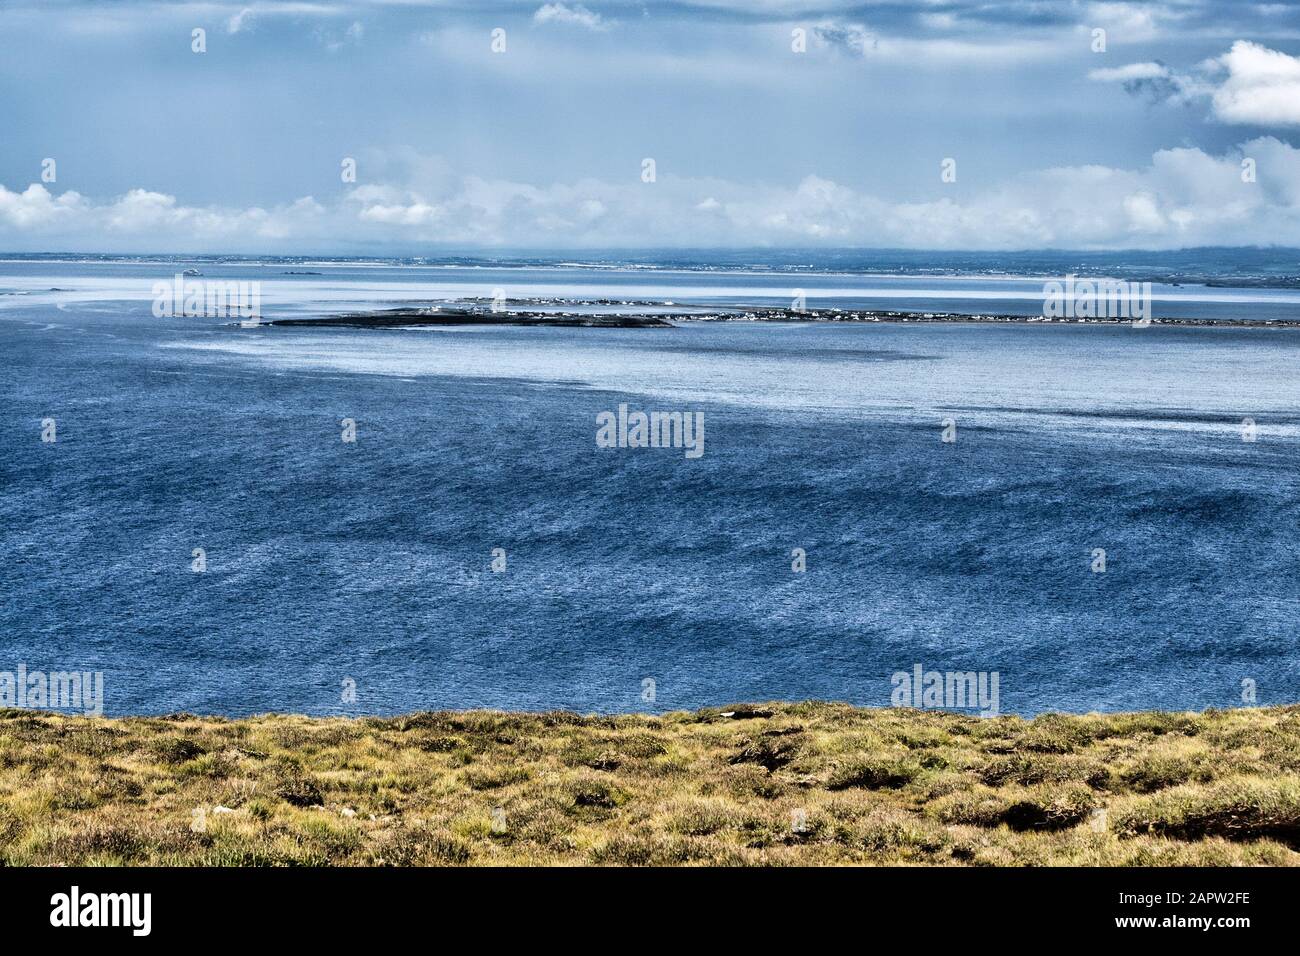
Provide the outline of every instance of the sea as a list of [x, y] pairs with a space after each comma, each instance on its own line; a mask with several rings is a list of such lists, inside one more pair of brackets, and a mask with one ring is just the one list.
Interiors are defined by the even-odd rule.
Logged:
[[[1300, 701], [1300, 329], [1230, 324], [1240, 320], [1300, 320], [1300, 251], [1205, 250], [1177, 253], [950, 254], [742, 250], [384, 259], [45, 255], [0, 257], [0, 672], [102, 672], [106, 714], [388, 714], [463, 707], [634, 713], [806, 698], [889, 707], [903, 672], [997, 674], [1000, 714], [1253, 706]], [[258, 282], [265, 320], [496, 297], [552, 309], [678, 313], [742, 305], [828, 308], [1040, 315], [1046, 282], [1073, 274], [1150, 282], [1153, 315], [1226, 320], [1216, 327], [1109, 324], [676, 321], [673, 328], [438, 327], [375, 329], [249, 325], [218, 315], [156, 314], [157, 286], [183, 280]], [[702, 455], [677, 447], [602, 447], [599, 417], [641, 411], [699, 416]]]

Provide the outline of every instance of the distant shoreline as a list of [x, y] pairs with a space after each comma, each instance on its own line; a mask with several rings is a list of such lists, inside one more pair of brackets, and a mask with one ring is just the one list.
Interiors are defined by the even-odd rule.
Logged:
[[[804, 309], [741, 306], [677, 312], [605, 312], [539, 311], [534, 308], [493, 309], [459, 303], [425, 308], [401, 308], [339, 314], [301, 319], [278, 319], [262, 321], [259, 325], [283, 327], [332, 327], [394, 329], [428, 326], [521, 326], [615, 328], [671, 328], [682, 322], [762, 322], [823, 323], [1093, 325], [1253, 328], [1300, 328], [1300, 319], [1228, 319], [1222, 318], [1154, 317], [1141, 321], [1126, 317], [1051, 317], [1008, 314], [892, 310]], [[615, 306], [652, 304], [600, 300], [573, 304]], [[531, 301], [519, 305], [537, 306], [538, 302]], [[670, 303], [680, 308], [691, 308], [681, 303]]]
[[0, 264], [48, 263], [154, 265], [190, 264], [265, 269], [378, 268], [487, 270], [580, 269], [642, 273], [687, 273], [703, 275], [815, 276], [957, 279], [1008, 279], [1047, 280], [1073, 273], [1082, 278], [1116, 278], [1171, 286], [1256, 289], [1300, 290], [1300, 274], [1295, 266], [1300, 249], [1285, 247], [1190, 247], [1172, 250], [1135, 249], [1106, 252], [1062, 249], [999, 251], [831, 247], [773, 249], [768, 247], [569, 249], [562, 252], [542, 249], [491, 249], [484, 247], [438, 255], [349, 255], [335, 254], [172, 253], [34, 252], [0, 251]]
[[430, 309], [414, 309], [404, 308], [303, 319], [281, 319], [259, 322], [258, 325], [277, 326], [372, 328], [406, 328], [424, 326], [524, 326], [633, 328], [672, 328], [672, 323], [662, 318], [648, 315], [485, 311], [476, 309], [442, 307]]

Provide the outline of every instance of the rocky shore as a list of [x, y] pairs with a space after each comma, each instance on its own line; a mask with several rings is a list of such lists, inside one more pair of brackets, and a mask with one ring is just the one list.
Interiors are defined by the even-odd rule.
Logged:
[[436, 307], [419, 309], [401, 308], [359, 313], [350, 313], [302, 319], [282, 319], [263, 321], [260, 325], [304, 327], [316, 326], [362, 328], [406, 328], [424, 326], [527, 326], [617, 328], [668, 328], [673, 324], [665, 319], [651, 315], [629, 314], [527, 311], [496, 311], [467, 308]]

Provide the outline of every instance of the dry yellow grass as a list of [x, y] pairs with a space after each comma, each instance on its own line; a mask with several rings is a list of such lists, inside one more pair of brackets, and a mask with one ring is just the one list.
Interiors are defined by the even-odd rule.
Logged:
[[0, 710], [0, 861], [12, 865], [79, 864], [233, 865], [660, 864], [1290, 865], [1300, 862], [1300, 707], [1178, 713], [979, 718], [943, 713], [803, 702], [651, 716], [582, 717], [569, 713], [438, 712], [388, 719], [322, 719], [273, 715], [240, 720], [192, 717], [105, 719]]

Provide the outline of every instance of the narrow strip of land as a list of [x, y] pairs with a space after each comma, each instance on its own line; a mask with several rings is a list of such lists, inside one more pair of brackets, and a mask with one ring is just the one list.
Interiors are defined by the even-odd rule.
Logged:
[[894, 310], [798, 309], [767, 307], [708, 308], [679, 306], [680, 312], [661, 306], [647, 311], [593, 311], [539, 310], [531, 300], [528, 307], [511, 307], [499, 310], [463, 305], [447, 305], [413, 308], [409, 307], [261, 321], [260, 325], [288, 327], [337, 327], [386, 329], [428, 326], [467, 326], [472, 325], [616, 328], [668, 328], [677, 323], [694, 321], [727, 322], [950, 323], [1074, 325], [1116, 325], [1243, 328], [1300, 328], [1300, 320], [1284, 319], [1157, 317], [1137, 322], [1128, 317], [1113, 316], [1064, 318], [996, 313], [972, 313]]

